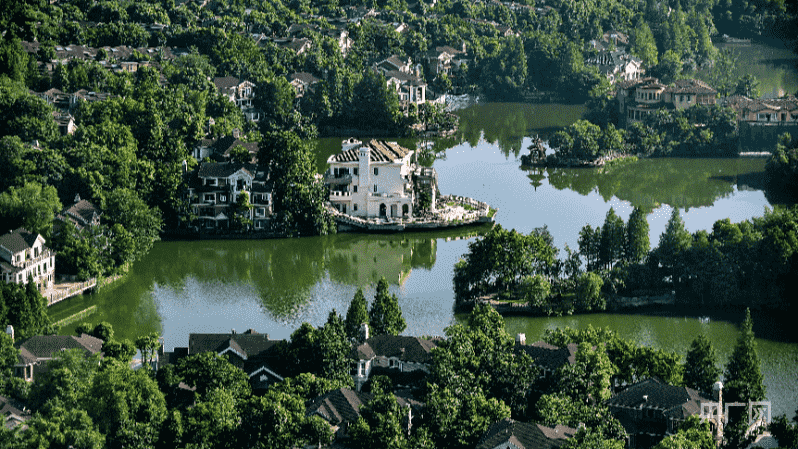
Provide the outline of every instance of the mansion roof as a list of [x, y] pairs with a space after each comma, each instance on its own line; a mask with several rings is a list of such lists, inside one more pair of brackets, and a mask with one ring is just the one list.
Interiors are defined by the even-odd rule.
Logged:
[[0, 236], [0, 246], [4, 247], [13, 253], [17, 253], [31, 248], [35, 243], [39, 235], [35, 233], [32, 233], [23, 228], [19, 228], [10, 232]]
[[504, 443], [509, 443], [514, 447], [521, 449], [548, 449], [562, 446], [566, 440], [576, 434], [576, 429], [561, 425], [551, 428], [542, 425], [515, 421], [509, 418], [505, 418], [491, 426], [476, 447], [478, 449], [492, 449], [500, 446]]
[[[412, 153], [413, 151], [403, 147], [394, 142], [375, 140], [371, 140], [363, 145], [370, 147], [370, 162], [393, 162], [403, 158]], [[359, 146], [332, 156], [328, 162], [357, 162], [359, 159]]]
[[103, 340], [97, 338], [83, 333], [80, 337], [74, 336], [59, 336], [55, 335], [37, 336], [18, 342], [15, 346], [20, 350], [19, 361], [23, 364], [36, 363], [39, 359], [52, 358], [54, 353], [58, 353], [63, 350], [74, 349], [80, 349], [88, 353], [93, 354], [101, 352]]
[[677, 94], [715, 94], [718, 92], [706, 83], [700, 80], [694, 79], [683, 79], [681, 80], [676, 80], [673, 84], [666, 87], [665, 92]]
[[682, 419], [700, 413], [700, 402], [707, 402], [711, 400], [703, 397], [696, 390], [686, 387], [679, 387], [670, 385], [656, 378], [649, 378], [633, 385], [606, 401], [605, 405], [610, 407], [655, 409], [663, 411], [667, 416], [677, 419]]
[[432, 362], [432, 357], [431, 352], [432, 348], [437, 347], [437, 341], [422, 339], [417, 337], [385, 335], [380, 335], [370, 338], [353, 350], [353, 355], [356, 359], [363, 360], [368, 360], [374, 358], [375, 356], [394, 357], [406, 362], [411, 362], [428, 364]]
[[203, 178], [227, 178], [240, 170], [244, 171], [251, 176], [255, 177], [257, 170], [257, 166], [253, 164], [249, 164], [236, 162], [223, 162], [221, 163], [202, 163], [198, 171], [198, 177]]

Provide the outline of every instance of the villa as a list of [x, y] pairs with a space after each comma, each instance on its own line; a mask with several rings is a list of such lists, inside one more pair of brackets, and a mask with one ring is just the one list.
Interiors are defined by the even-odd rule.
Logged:
[[[418, 192], [414, 186], [417, 170], [431, 179], [435, 178], [434, 169], [419, 170], [412, 161], [414, 152], [393, 142], [371, 140], [365, 143], [352, 138], [344, 140], [341, 153], [330, 156], [327, 161], [330, 167], [324, 178], [325, 182], [330, 188], [330, 202], [338, 211], [352, 216], [368, 218], [409, 218], [413, 216]], [[432, 183], [427, 183], [431, 197], [431, 203], [434, 210], [437, 187]]]
[[31, 279], [40, 291], [52, 287], [54, 281], [55, 261], [55, 253], [44, 246], [46, 240], [39, 234], [29, 232], [22, 227], [0, 236], [0, 280], [10, 283], [25, 284]]

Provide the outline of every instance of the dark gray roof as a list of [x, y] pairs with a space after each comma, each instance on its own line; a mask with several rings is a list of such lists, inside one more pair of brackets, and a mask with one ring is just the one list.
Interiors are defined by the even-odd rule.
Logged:
[[560, 425], [551, 428], [538, 424], [524, 423], [507, 418], [492, 425], [482, 438], [476, 449], [492, 449], [504, 443], [510, 443], [521, 449], [546, 449], [560, 447], [565, 443], [566, 439], [571, 437], [576, 433], [576, 429]]
[[10, 232], [0, 236], [0, 244], [14, 253], [17, 253], [31, 248], [36, 241], [39, 235], [35, 233], [32, 233], [23, 228], [19, 228]]
[[368, 339], [365, 343], [357, 347], [354, 351], [354, 356], [361, 360], [367, 360], [376, 356], [395, 357], [402, 361], [428, 364], [432, 362], [431, 349], [437, 346], [437, 341], [407, 336], [380, 335]]
[[690, 93], [691, 94], [715, 94], [718, 92], [706, 83], [700, 80], [694, 79], [684, 79], [682, 80], [676, 80], [672, 85], [667, 87], [664, 91], [676, 94]]
[[0, 416], [5, 421], [4, 424], [6, 428], [13, 428], [19, 423], [14, 420], [9, 419], [13, 415], [22, 422], [30, 418], [30, 413], [22, 403], [11, 398], [8, 398], [4, 396], [0, 396]]
[[64, 211], [66, 215], [81, 219], [83, 225], [90, 223], [96, 214], [98, 216], [101, 214], [100, 210], [90, 202], [86, 200], [80, 200]]
[[662, 411], [670, 417], [677, 419], [682, 419], [700, 412], [700, 401], [708, 402], [712, 400], [702, 397], [696, 390], [686, 387], [679, 387], [670, 385], [657, 378], [649, 378], [631, 386], [604, 402], [607, 406], [611, 407], [655, 409]]
[[188, 354], [197, 354], [205, 352], [212, 352], [219, 353], [229, 348], [241, 352], [248, 358], [254, 357], [270, 349], [281, 340], [270, 340], [268, 334], [261, 334], [251, 331], [251, 333], [233, 334], [228, 333], [222, 334], [200, 334], [190, 333], [189, 340]]
[[25, 364], [32, 363], [38, 359], [49, 358], [63, 350], [74, 349], [80, 349], [89, 354], [95, 354], [101, 352], [103, 340], [97, 338], [83, 333], [80, 337], [74, 336], [61, 336], [55, 335], [39, 336], [35, 336], [17, 343], [15, 345], [20, 351], [19, 361]]
[[202, 178], [208, 177], [215, 178], [222, 178], [230, 176], [238, 171], [242, 169], [254, 177], [257, 171], [257, 167], [253, 164], [248, 164], [232, 162], [224, 162], [222, 163], [202, 163], [198, 171], [198, 176]]
[[[397, 159], [401, 159], [410, 154], [411, 150], [403, 147], [394, 142], [371, 140], [363, 145], [370, 147], [370, 162], [392, 162]], [[333, 156], [331, 162], [354, 162], [359, 160], [359, 153], [358, 148], [353, 148]]]
[[373, 396], [368, 393], [357, 392], [347, 388], [342, 388], [327, 393], [311, 401], [306, 410], [307, 415], [317, 414], [334, 426], [349, 422], [355, 422], [360, 415], [359, 411], [363, 404], [369, 401]]
[[573, 364], [575, 361], [575, 356], [578, 346], [573, 343], [561, 348], [549, 344], [542, 341], [538, 341], [530, 345], [517, 345], [516, 348], [525, 352], [534, 359], [535, 365], [548, 370], [554, 371], [566, 364]]
[[306, 72], [298, 72], [288, 75], [289, 82], [290, 81], [298, 80], [304, 84], [311, 85], [316, 83], [320, 81], [320, 80], [311, 74]]
[[227, 77], [220, 77], [214, 78], [213, 82], [217, 89], [222, 90], [229, 89], [237, 86], [242, 82], [236, 77], [229, 76]]

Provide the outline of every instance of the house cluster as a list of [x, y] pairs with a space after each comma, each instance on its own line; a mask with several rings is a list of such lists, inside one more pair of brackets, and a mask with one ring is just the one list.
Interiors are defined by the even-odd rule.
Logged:
[[[57, 64], [66, 64], [73, 60], [97, 61], [105, 68], [114, 72], [123, 72], [136, 73], [140, 67], [155, 65], [151, 60], [167, 61], [189, 53], [189, 49], [174, 47], [144, 47], [136, 48], [128, 46], [104, 47], [97, 48], [79, 45], [57, 45], [53, 47], [55, 54], [50, 60], [39, 63], [39, 69], [52, 75]], [[42, 49], [41, 43], [37, 41], [29, 42], [25, 41], [21, 43], [23, 50], [35, 57], [39, 56]]]
[[102, 211], [92, 203], [83, 199], [77, 194], [73, 200], [73, 204], [67, 207], [60, 213], [56, 215], [53, 224], [53, 229], [52, 233], [55, 237], [61, 232], [66, 223], [70, 223], [78, 230], [99, 226]]
[[342, 142], [342, 151], [329, 157], [327, 161], [330, 167], [323, 178], [330, 189], [330, 203], [341, 212], [357, 217], [372, 218], [409, 218], [413, 216], [421, 191], [425, 190], [429, 194], [433, 211], [435, 206], [437, 193], [437, 176], [434, 169], [417, 166], [412, 160], [414, 152], [393, 142], [374, 140], [364, 142], [351, 138]]
[[747, 97], [739, 95], [735, 95], [723, 99], [721, 104], [730, 107], [736, 111], [738, 116], [738, 120], [753, 125], [775, 126], [776, 125], [794, 125], [798, 124], [798, 99], [794, 96], [772, 99], [751, 99]]
[[641, 78], [645, 72], [641, 59], [634, 56], [629, 53], [629, 39], [627, 35], [619, 32], [608, 32], [603, 34], [601, 38], [590, 42], [593, 52], [586, 58], [586, 63], [597, 67], [600, 73], [608, 78], [611, 83], [615, 83], [621, 81], [632, 81]]
[[[403, 336], [382, 335], [370, 337], [368, 325], [364, 324], [361, 330], [361, 341], [353, 345], [350, 355], [352, 377], [355, 387], [336, 389], [306, 402], [306, 415], [319, 416], [329, 424], [335, 435], [336, 444], [346, 444], [350, 426], [358, 420], [362, 406], [373, 397], [361, 388], [373, 375], [385, 375], [391, 379], [397, 401], [408, 412], [402, 424], [408, 430], [424, 416], [425, 404], [415, 397], [431, 368], [433, 351], [442, 340]], [[656, 378], [648, 378], [627, 387], [606, 401], [606, 405], [628, 434], [627, 446], [631, 449], [649, 449], [667, 436], [676, 433], [681, 423], [693, 415], [713, 421], [722, 407], [721, 384], [714, 398], [706, 398], [693, 389], [669, 385]], [[268, 335], [250, 329], [242, 333], [190, 333], [187, 347], [176, 347], [170, 352], [159, 349], [153, 366], [156, 370], [175, 363], [188, 356], [210, 352], [226, 358], [236, 367], [246, 373], [254, 391], [261, 391], [286, 378], [285, 341], [270, 339]], [[559, 447], [576, 434], [577, 429], [561, 425], [552, 427], [506, 419], [490, 426], [477, 445], [476, 449], [547, 449]], [[47, 362], [63, 350], [77, 349], [88, 355], [101, 354], [103, 340], [84, 334], [80, 336], [37, 336], [13, 342], [20, 354], [13, 368], [14, 375], [29, 382], [48, 369]], [[558, 368], [575, 363], [577, 345], [560, 348], [540, 341], [527, 345], [523, 333], [516, 337], [515, 351], [528, 353], [540, 371], [541, 380], [548, 379]], [[30, 414], [22, 404], [0, 397], [0, 402], [7, 427], [23, 424]], [[180, 388], [186, 391], [187, 400], [191, 400], [191, 386], [180, 384]], [[9, 325], [5, 331], [14, 338], [14, 329]]]
[[683, 109], [697, 104], [710, 105], [717, 103], [717, 91], [706, 83], [700, 80], [692, 79], [675, 80], [671, 85], [664, 85], [657, 78], [650, 77], [617, 83], [617, 98], [619, 103], [620, 115], [625, 125], [640, 121], [648, 115], [655, 111], [663, 108], [668, 109]]

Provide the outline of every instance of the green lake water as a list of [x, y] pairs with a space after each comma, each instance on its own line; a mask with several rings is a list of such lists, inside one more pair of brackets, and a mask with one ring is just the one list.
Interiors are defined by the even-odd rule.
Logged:
[[736, 75], [741, 77], [747, 74], [753, 74], [760, 83], [760, 90], [764, 98], [775, 98], [790, 94], [795, 95], [798, 90], [798, 56], [787, 49], [775, 47], [754, 43], [726, 43], [717, 45], [718, 49], [731, 49], [738, 58]]
[[[130, 339], [144, 332], [157, 331], [163, 335], [167, 350], [187, 344], [190, 332], [226, 332], [251, 328], [275, 338], [286, 338], [304, 321], [320, 327], [333, 309], [343, 314], [358, 287], [364, 287], [367, 299], [373, 298], [376, 281], [384, 276], [397, 296], [408, 324], [405, 335], [442, 335], [445, 328], [455, 322], [452, 269], [482, 227], [423, 233], [384, 235], [346, 234], [314, 238], [249, 241], [237, 240], [158, 242], [147, 256], [136, 263], [124, 279], [93, 295], [74, 298], [50, 308], [56, 320], [96, 303], [98, 310], [86, 320], [112, 322], [117, 336]], [[470, 196], [500, 209], [495, 219], [503, 226], [525, 232], [547, 225], [558, 247], [577, 248], [578, 231], [586, 224], [600, 227], [610, 206], [626, 220], [635, 204], [647, 209], [653, 246], [657, 243], [673, 207], [680, 208], [688, 230], [710, 229], [715, 220], [728, 217], [734, 222], [762, 215], [770, 203], [762, 185], [763, 159], [705, 160], [651, 159], [601, 172], [594, 169], [531, 170], [520, 167], [519, 157], [531, 143], [531, 137], [571, 123], [583, 112], [580, 106], [492, 104], [475, 106], [459, 113], [464, 118], [460, 134], [437, 143], [437, 149], [445, 149], [445, 158], [435, 160], [441, 193]], [[708, 334], [724, 363], [737, 337], [739, 316], [724, 316], [721, 312], [706, 325], [694, 318], [599, 314], [560, 318], [511, 317], [506, 320], [509, 333], [526, 332], [528, 342], [539, 339], [545, 329], [557, 326], [607, 326], [644, 344], [684, 353], [698, 333]], [[798, 346], [794, 332], [757, 333], [768, 392], [776, 413], [792, 414], [798, 405]], [[328, 156], [339, 149], [340, 138], [322, 140], [317, 145], [320, 172]], [[790, 329], [780, 324], [760, 322], [766, 327]], [[73, 332], [75, 324], [61, 330], [65, 333]]]

